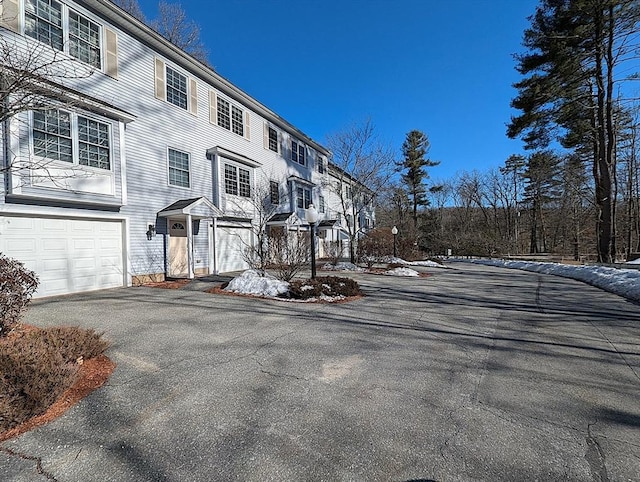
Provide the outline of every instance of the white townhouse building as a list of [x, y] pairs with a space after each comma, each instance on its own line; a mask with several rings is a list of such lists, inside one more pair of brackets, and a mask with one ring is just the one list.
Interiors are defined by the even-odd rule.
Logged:
[[[340, 213], [325, 207], [330, 151], [211, 69], [168, 42], [151, 29], [107, 0], [3, 0], [0, 7], [0, 35], [5, 51], [16, 52], [9, 68], [5, 57], [2, 74], [15, 75], [22, 62], [45, 77], [33, 81], [39, 88], [51, 86], [46, 106], [20, 111], [1, 125], [0, 252], [20, 260], [40, 276], [39, 297], [128, 285], [152, 276], [188, 277], [246, 269], [241, 250], [253, 242], [254, 208], [251, 198], [266, 185], [271, 203], [278, 205], [272, 223], [306, 231], [305, 210], [311, 202], [320, 208], [320, 227], [331, 240], [341, 238]], [[11, 99], [22, 94], [13, 91]]]

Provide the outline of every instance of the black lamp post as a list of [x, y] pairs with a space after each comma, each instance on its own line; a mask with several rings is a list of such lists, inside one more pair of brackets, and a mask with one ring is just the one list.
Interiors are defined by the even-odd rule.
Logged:
[[396, 226], [393, 226], [391, 232], [393, 236], [393, 252], [394, 258], [397, 258], [397, 245], [396, 241], [398, 232], [398, 230]]
[[316, 271], [315, 248], [315, 226], [318, 219], [318, 213], [313, 204], [310, 204], [306, 211], [305, 216], [307, 222], [309, 223], [310, 227], [311, 253], [311, 279], [316, 279]]

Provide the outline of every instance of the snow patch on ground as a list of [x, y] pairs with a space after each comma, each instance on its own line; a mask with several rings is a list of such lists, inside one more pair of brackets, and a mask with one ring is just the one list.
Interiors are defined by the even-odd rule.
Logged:
[[335, 265], [331, 263], [327, 263], [322, 266], [322, 270], [337, 271], [345, 271], [362, 272], [366, 270], [352, 263], [348, 262], [339, 262], [335, 264]]
[[572, 265], [566, 265], [557, 263], [499, 260], [485, 260], [475, 259], [474, 263], [511, 268], [566, 277], [582, 281], [605, 290], [635, 301], [640, 301], [640, 271], [632, 269], [619, 269], [600, 266]]
[[254, 295], [259, 296], [276, 297], [289, 291], [289, 283], [277, 279], [270, 275], [261, 276], [256, 270], [248, 270], [231, 280], [225, 290], [237, 293]]
[[401, 258], [395, 257], [386, 257], [383, 262], [395, 264], [400, 264], [408, 266], [417, 266], [439, 268], [449, 268], [449, 267], [437, 262], [429, 260], [407, 261]]
[[418, 277], [419, 273], [416, 271], [412, 269], [404, 267], [401, 267], [390, 270], [384, 272], [385, 275], [393, 276], [410, 277]]
[[640, 264], [640, 258], [630, 261], [626, 262], [626, 264]]

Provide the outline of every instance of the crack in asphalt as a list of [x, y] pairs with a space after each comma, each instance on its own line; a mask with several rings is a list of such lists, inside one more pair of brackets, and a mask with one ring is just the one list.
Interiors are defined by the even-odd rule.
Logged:
[[594, 482], [609, 482], [609, 478], [607, 474], [605, 459], [605, 455], [597, 439], [593, 435], [591, 431], [591, 426], [597, 424], [597, 420], [594, 424], [589, 424], [587, 428], [587, 435], [586, 440], [587, 446], [587, 450], [584, 456], [589, 465]]
[[618, 356], [622, 359], [625, 364], [632, 372], [635, 376], [640, 382], [640, 376], [629, 362], [628, 362], [623, 353], [618, 350], [616, 346], [593, 321], [589, 320], [589, 322], [600, 335], [603, 339], [604, 338], [613, 349]]
[[39, 475], [43, 475], [48, 480], [58, 482], [54, 475], [49, 472], [45, 471], [42, 467], [42, 458], [40, 457], [30, 455], [15, 451], [6, 447], [0, 446], [0, 452], [1, 452], [10, 456], [19, 458], [23, 460], [35, 462], [36, 466], [36, 471]]

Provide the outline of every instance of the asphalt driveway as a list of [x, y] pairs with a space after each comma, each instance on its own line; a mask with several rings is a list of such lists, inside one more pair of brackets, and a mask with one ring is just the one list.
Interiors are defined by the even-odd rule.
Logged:
[[0, 445], [0, 481], [35, 481], [53, 477], [58, 481], [369, 480], [583, 480], [638, 480], [640, 472], [640, 306], [575, 281], [533, 273], [460, 263], [450, 270], [423, 269], [434, 276], [420, 279], [357, 275], [367, 297], [347, 304], [301, 304], [223, 296], [191, 291], [144, 288], [120, 289], [34, 302], [25, 321], [40, 325], [75, 324], [104, 331], [113, 344], [108, 354], [119, 365], [107, 384], [52, 423]]

